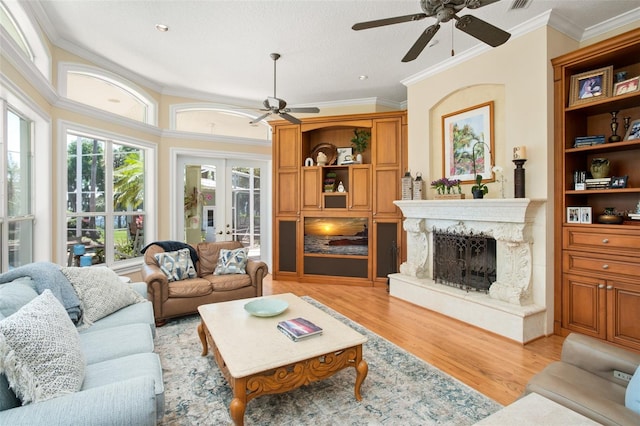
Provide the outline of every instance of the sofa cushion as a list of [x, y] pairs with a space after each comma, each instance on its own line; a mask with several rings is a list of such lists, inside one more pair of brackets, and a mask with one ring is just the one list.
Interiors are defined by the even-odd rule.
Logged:
[[231, 250], [224, 249], [220, 249], [220, 253], [218, 258], [218, 262], [213, 275], [242, 274], [246, 274], [246, 266], [248, 259], [247, 249], [243, 248], [239, 248]]
[[205, 296], [212, 293], [213, 289], [210, 283], [207, 279], [196, 278], [187, 280], [172, 282], [168, 287], [169, 298], [178, 298], [180, 297], [187, 298]]
[[25, 282], [25, 278], [20, 278], [5, 284], [0, 285], [0, 314], [4, 315], [4, 317], [8, 317], [19, 310], [23, 306], [39, 295], [28, 283], [32, 280], [27, 277]]
[[114, 271], [106, 267], [62, 267], [62, 272], [69, 280], [76, 291], [81, 301], [82, 315], [81, 320], [84, 325], [91, 325], [96, 321], [124, 307], [146, 300], [128, 284], [122, 282]]
[[631, 380], [627, 386], [625, 396], [625, 405], [627, 408], [640, 414], [640, 365], [636, 370]]
[[154, 343], [152, 333], [148, 325], [143, 323], [134, 323], [125, 325], [107, 328], [100, 330], [91, 330], [80, 334], [80, 344], [87, 364], [93, 364], [104, 361], [138, 353], [154, 352]]
[[85, 374], [85, 361], [81, 351], [78, 333], [65, 309], [51, 291], [47, 290], [12, 315], [0, 321], [0, 370], [4, 371], [12, 388], [24, 404], [42, 401], [78, 391], [82, 385]]
[[193, 278], [197, 276], [195, 268], [191, 258], [189, 249], [186, 248], [175, 251], [163, 252], [155, 254], [154, 257], [163, 273], [167, 276], [169, 282], [182, 280], [189, 278]]
[[232, 275], [210, 275], [205, 277], [209, 282], [214, 291], [228, 291], [249, 286], [251, 286], [251, 279], [249, 275], [245, 274], [234, 274]]
[[147, 325], [155, 337], [155, 326], [152, 303], [148, 301], [145, 302], [134, 304], [121, 309], [112, 314], [105, 317], [95, 322], [90, 328], [86, 329], [80, 330], [80, 334], [131, 324], [138, 323], [147, 324]]

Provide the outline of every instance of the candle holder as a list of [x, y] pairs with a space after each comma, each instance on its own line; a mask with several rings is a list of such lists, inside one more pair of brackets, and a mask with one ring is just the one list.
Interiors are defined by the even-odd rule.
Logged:
[[608, 138], [609, 142], [618, 142], [622, 140], [622, 137], [618, 135], [617, 134], [618, 127], [619, 125], [617, 121], [617, 115], [619, 111], [613, 111], [610, 113], [612, 117], [610, 126], [612, 131], [612, 135]]
[[513, 161], [516, 166], [514, 170], [514, 198], [525, 198], [525, 170], [523, 166], [527, 159], [514, 159]]

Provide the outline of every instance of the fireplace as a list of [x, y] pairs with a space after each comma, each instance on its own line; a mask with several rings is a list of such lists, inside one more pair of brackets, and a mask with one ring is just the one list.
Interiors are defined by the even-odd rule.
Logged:
[[[546, 308], [553, 294], [547, 290], [547, 280], [552, 281], [552, 270], [546, 269], [545, 224], [544, 201], [525, 199], [482, 199], [478, 200], [412, 200], [394, 201], [402, 209], [405, 219], [403, 225], [406, 235], [407, 261], [401, 265], [399, 273], [391, 274], [389, 279], [391, 295], [523, 343], [551, 333], [553, 329], [553, 311]], [[455, 255], [445, 252], [442, 258], [435, 248], [442, 238], [451, 240], [451, 247], [444, 249], [457, 251]], [[449, 285], [458, 278], [469, 279], [470, 274], [477, 288], [468, 288], [466, 283]], [[467, 254], [458, 254], [459, 250], [470, 250], [476, 257], [466, 258]], [[466, 241], [468, 236], [482, 237], [473, 242]], [[487, 244], [482, 248], [476, 248], [475, 244]], [[465, 245], [464, 249], [459, 248], [459, 244]], [[486, 265], [478, 266], [486, 260]]]
[[434, 253], [433, 258], [433, 274], [435, 282], [469, 291], [480, 291], [488, 293], [490, 286], [496, 279], [496, 240], [485, 235], [463, 234], [434, 229], [433, 238]]

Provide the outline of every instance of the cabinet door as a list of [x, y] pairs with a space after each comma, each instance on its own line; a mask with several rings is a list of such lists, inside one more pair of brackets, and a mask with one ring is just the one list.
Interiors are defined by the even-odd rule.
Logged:
[[606, 338], [606, 287], [603, 280], [585, 276], [570, 274], [565, 274], [563, 278], [563, 287], [562, 326], [570, 330], [603, 339]]
[[374, 172], [373, 183], [373, 217], [400, 217], [400, 211], [393, 201], [401, 199], [402, 151], [402, 123], [400, 118], [374, 120], [372, 131], [372, 147]]
[[274, 203], [276, 215], [298, 215], [300, 209], [298, 196], [299, 192], [299, 172], [301, 164], [300, 143], [300, 133], [299, 126], [295, 125], [288, 125], [286, 126], [279, 126], [275, 128], [273, 141], [274, 145], [274, 182], [276, 190]]
[[301, 198], [302, 210], [317, 210], [321, 209], [321, 199], [323, 180], [322, 182], [321, 167], [304, 167], [302, 170], [302, 192], [300, 198]]
[[356, 210], [367, 211], [371, 209], [371, 196], [372, 192], [371, 183], [371, 177], [370, 165], [362, 165], [358, 166], [350, 166], [350, 171], [349, 206], [349, 210]]
[[402, 227], [399, 219], [393, 220], [373, 220], [373, 242], [372, 247], [374, 258], [373, 257], [374, 280], [386, 283], [389, 274], [398, 272], [400, 256], [401, 234]]
[[608, 315], [607, 319], [608, 333], [607, 339], [611, 342], [635, 349], [640, 351], [640, 286], [636, 281], [635, 283], [618, 280], [609, 280], [607, 283], [607, 311]]
[[275, 219], [275, 227], [277, 231], [274, 235], [274, 245], [276, 249], [274, 255], [274, 278], [279, 279], [290, 277], [292, 279], [297, 278], [299, 269], [298, 265], [297, 244], [299, 229], [299, 218], [295, 217], [284, 217]]

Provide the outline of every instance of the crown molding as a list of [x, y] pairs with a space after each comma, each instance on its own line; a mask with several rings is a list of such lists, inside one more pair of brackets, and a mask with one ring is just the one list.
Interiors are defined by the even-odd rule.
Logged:
[[640, 7], [624, 13], [616, 17], [607, 20], [593, 26], [585, 29], [582, 35], [581, 41], [587, 40], [629, 24], [636, 22], [640, 20]]

